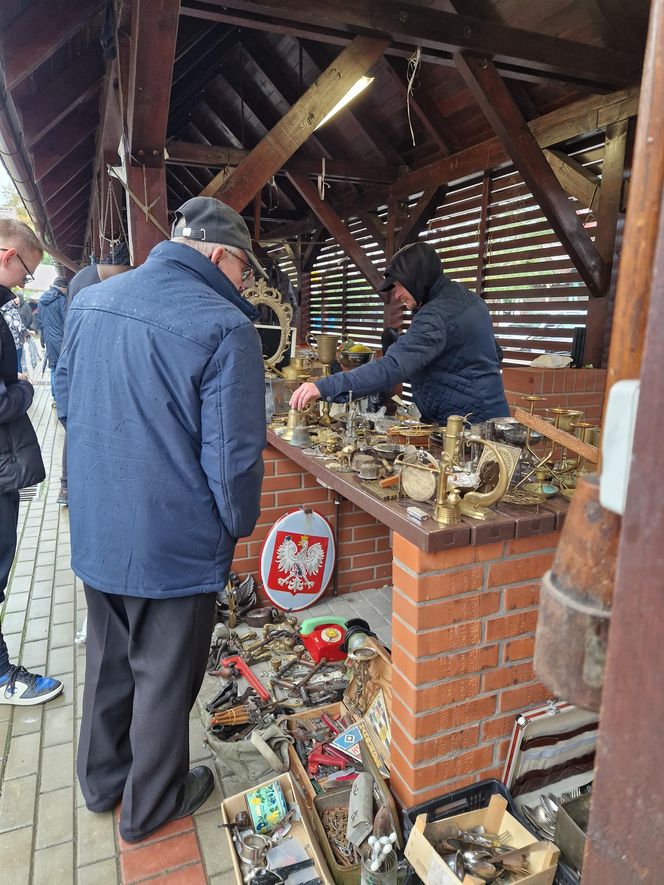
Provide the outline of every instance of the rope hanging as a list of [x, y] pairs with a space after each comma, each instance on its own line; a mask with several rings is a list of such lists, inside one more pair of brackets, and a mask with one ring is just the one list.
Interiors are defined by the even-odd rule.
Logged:
[[413, 146], [417, 146], [412, 125], [410, 101], [413, 89], [414, 82], [419, 72], [421, 65], [421, 47], [418, 46], [414, 54], [409, 58], [407, 72], [407, 93], [406, 98], [408, 122]]

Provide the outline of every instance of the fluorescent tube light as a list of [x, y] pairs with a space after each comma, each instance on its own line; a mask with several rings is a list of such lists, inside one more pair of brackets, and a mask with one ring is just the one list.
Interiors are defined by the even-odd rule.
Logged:
[[318, 129], [327, 122], [374, 81], [375, 77], [362, 76], [356, 82], [340, 100], [320, 122], [316, 127], [314, 131]]

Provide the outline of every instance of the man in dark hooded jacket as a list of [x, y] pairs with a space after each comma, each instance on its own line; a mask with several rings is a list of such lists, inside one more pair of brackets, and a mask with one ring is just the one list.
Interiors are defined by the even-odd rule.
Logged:
[[430, 244], [414, 243], [397, 252], [387, 269], [381, 291], [393, 290], [393, 296], [414, 314], [410, 327], [389, 349], [385, 356], [349, 371], [301, 385], [292, 395], [291, 406], [300, 410], [310, 401], [321, 397], [328, 401], [344, 398], [350, 390], [356, 399], [378, 391], [390, 391], [397, 383], [412, 383], [413, 398], [425, 422], [434, 422], [444, 425], [451, 414], [468, 415], [474, 424], [509, 414], [500, 372], [499, 354], [488, 309], [480, 297], [443, 274], [440, 258]]
[[48, 290], [41, 296], [38, 311], [42, 335], [51, 372], [51, 388], [55, 400], [54, 381], [54, 376], [63, 342], [66, 305], [66, 297], [68, 281], [65, 277], [56, 277]]

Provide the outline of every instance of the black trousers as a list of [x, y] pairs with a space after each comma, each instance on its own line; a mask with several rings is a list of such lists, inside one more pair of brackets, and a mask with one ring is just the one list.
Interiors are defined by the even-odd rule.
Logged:
[[[19, 511], [19, 491], [0, 492], [0, 603], [5, 599], [4, 591], [7, 585], [16, 550], [17, 536], [17, 527]], [[9, 664], [9, 657], [7, 647], [3, 637], [0, 624], [0, 676], [8, 670]]]
[[200, 689], [206, 667], [215, 609], [215, 594], [202, 594], [171, 599], [146, 599], [104, 593], [85, 585], [88, 614], [86, 650], [86, 673], [77, 764], [79, 782], [88, 808], [96, 812], [111, 809], [121, 799], [120, 833], [126, 840], [142, 839], [167, 821], [177, 808], [180, 791], [189, 768], [189, 713]]

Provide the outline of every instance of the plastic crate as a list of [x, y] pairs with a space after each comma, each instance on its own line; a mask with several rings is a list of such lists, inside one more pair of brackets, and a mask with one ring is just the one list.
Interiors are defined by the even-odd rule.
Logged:
[[427, 822], [487, 807], [492, 795], [498, 794], [505, 798], [508, 804], [508, 811], [521, 822], [521, 818], [517, 812], [510, 793], [503, 783], [494, 779], [490, 779], [471, 785], [403, 811], [404, 837], [407, 838], [417, 817], [422, 814], [427, 814]]
[[[499, 794], [506, 800], [509, 813], [514, 817], [537, 838], [530, 823], [518, 811], [514, 803], [510, 792], [503, 783], [494, 779], [490, 779], [466, 787], [414, 807], [402, 810], [404, 838], [406, 840], [417, 817], [425, 813], [429, 822], [487, 807], [492, 795]], [[579, 885], [579, 879], [569, 867], [560, 862], [553, 885]], [[405, 885], [414, 885], [420, 881], [412, 870]]]

